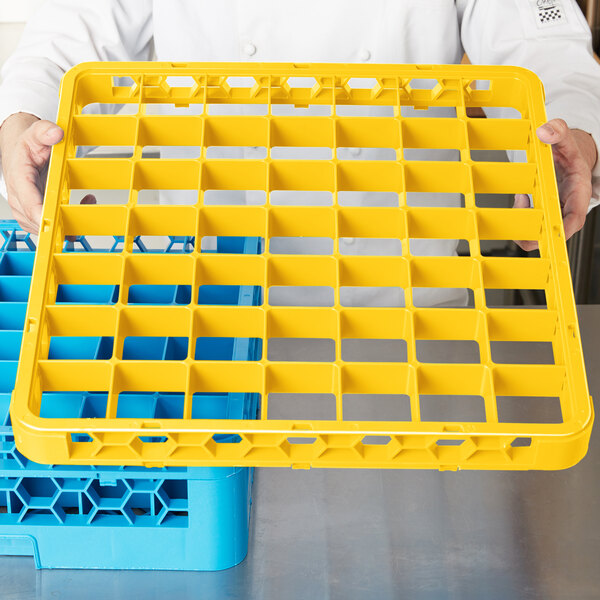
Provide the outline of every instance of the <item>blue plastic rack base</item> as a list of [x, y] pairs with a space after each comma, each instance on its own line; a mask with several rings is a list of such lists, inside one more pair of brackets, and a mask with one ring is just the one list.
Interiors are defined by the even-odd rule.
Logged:
[[[14, 385], [35, 251], [35, 242], [12, 221], [0, 222], [0, 555], [33, 555], [37, 568], [190, 570], [222, 570], [240, 563], [247, 555], [253, 469], [245, 468], [194, 468], [94, 467], [41, 465], [28, 460], [16, 449], [9, 417], [10, 395]], [[202, 394], [193, 405], [194, 418], [256, 418], [258, 409], [257, 394]], [[42, 406], [45, 416], [96, 416], [107, 403], [102, 393], [56, 393], [48, 396]], [[125, 404], [128, 416], [176, 418], [184, 400], [180, 394], [130, 394]], [[48, 358], [104, 358], [112, 353], [112, 338], [65, 338], [52, 341]], [[218, 359], [251, 360], [260, 357], [260, 340], [214, 339], [199, 352]], [[187, 304], [191, 291], [185, 286], [143, 286], [130, 290], [129, 302], [160, 304]], [[260, 289], [246, 286], [214, 286], [201, 292], [200, 302], [211, 304], [259, 304]], [[114, 286], [62, 286], [57, 292], [57, 302], [95, 304], [111, 303], [117, 291]], [[157, 338], [142, 347], [133, 343], [123, 350], [136, 359], [178, 359], [178, 338]], [[258, 238], [219, 238], [216, 252], [259, 253], [261, 242]], [[164, 252], [187, 252], [194, 239], [172, 237]], [[67, 243], [67, 251], [95, 251], [83, 237]], [[122, 240], [116, 237], [104, 251], [116, 251]], [[135, 240], [139, 252], [149, 252], [141, 240]], [[232, 442], [231, 436], [222, 436], [216, 442]]]

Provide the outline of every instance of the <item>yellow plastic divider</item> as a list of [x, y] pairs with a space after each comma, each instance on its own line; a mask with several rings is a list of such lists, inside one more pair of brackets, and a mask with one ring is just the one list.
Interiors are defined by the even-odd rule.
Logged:
[[[546, 118], [542, 85], [533, 73], [514, 67], [400, 65], [180, 63], [87, 63], [70, 70], [63, 79], [58, 120], [66, 138], [53, 149], [40, 237], [11, 417], [19, 450], [36, 462], [110, 465], [227, 465], [467, 469], [559, 469], [574, 465], [586, 452], [594, 414], [588, 393], [551, 152], [534, 134]], [[192, 419], [192, 404], [202, 392], [260, 393], [261, 418], [254, 420]], [[121, 393], [133, 391], [183, 393], [183, 419], [117, 418]], [[91, 391], [107, 393], [105, 418], [44, 418], [41, 414], [44, 392]], [[52, 336], [104, 336], [114, 338], [113, 356], [105, 360], [52, 360], [48, 353]], [[186, 358], [180, 361], [124, 360], [124, 342], [129, 337], [181, 337], [189, 344]], [[209, 338], [261, 339], [262, 357], [246, 362], [196, 359], [196, 348]], [[190, 285], [191, 301], [174, 306], [130, 304], [130, 288], [141, 285]], [[260, 286], [262, 304], [255, 306], [199, 304], [201, 286]], [[333, 348], [330, 360], [277, 361], [268, 350], [278, 341], [319, 340]], [[118, 286], [118, 300], [112, 305], [57, 304], [59, 285]], [[200, 253], [201, 239], [213, 236], [254, 236], [264, 239], [260, 255]], [[394, 288], [403, 292], [405, 307], [346, 306], [345, 289]], [[134, 237], [168, 235], [196, 238], [192, 252], [165, 255], [135, 252]], [[113, 254], [63, 252], [65, 236], [123, 236], [123, 251]], [[547, 305], [530, 311], [517, 306], [496, 307], [489, 299], [490, 290], [543, 289]], [[469, 288], [473, 295], [468, 307], [420, 307], [419, 288]], [[540, 257], [495, 257], [482, 254], [482, 240], [537, 240]], [[313, 286], [332, 293], [330, 305], [278, 306], [277, 289]], [[309, 399], [332, 407], [330, 418], [280, 417], [280, 395], [298, 394], [296, 408]], [[413, 240], [463, 240], [469, 250], [466, 256], [427, 256], [412, 252]], [[399, 255], [355, 255], [341, 248], [347, 239], [396, 241]], [[552, 361], [535, 365], [501, 353], [508, 341], [515, 347], [539, 344], [551, 348]], [[273, 246], [279, 238], [331, 241], [331, 253], [281, 253]], [[193, 204], [153, 206], [139, 202], [144, 190], [188, 190]], [[533, 207], [519, 210], [486, 207], [487, 194], [530, 193]], [[219, 204], [211, 194], [229, 190], [262, 191], [264, 203], [244, 206]], [[125, 190], [121, 205], [78, 205], [84, 190]], [[390, 344], [388, 353], [369, 363], [351, 353], [352, 345], [373, 342]], [[475, 358], [445, 362], [423, 348], [467, 346]], [[92, 146], [129, 147], [131, 157], [84, 157], [77, 149]], [[145, 147], [188, 146], [187, 158], [147, 158]], [[560, 419], [527, 419], [529, 403], [559, 406]], [[127, 114], [88, 114], [83, 108], [94, 103], [128, 106]], [[495, 160], [494, 151], [520, 151], [523, 162]], [[212, 148], [243, 148], [230, 158], [213, 158]], [[401, 416], [377, 416], [381, 406], [406, 409]], [[471, 118], [469, 108], [492, 109], [487, 119]], [[389, 160], [374, 160], [371, 150], [384, 149]], [[446, 194], [462, 197], [462, 204], [449, 205]], [[441, 150], [453, 151], [454, 160], [439, 159]], [[291, 206], [280, 199], [284, 193], [294, 198]]]

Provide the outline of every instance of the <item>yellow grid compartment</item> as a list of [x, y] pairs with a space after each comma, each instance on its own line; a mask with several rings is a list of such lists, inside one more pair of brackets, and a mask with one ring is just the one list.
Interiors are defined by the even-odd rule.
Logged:
[[[594, 415], [587, 387], [550, 147], [539, 143], [534, 130], [545, 121], [543, 86], [533, 73], [514, 67], [314, 64], [92, 63], [75, 67], [63, 79], [58, 123], [67, 133], [52, 155], [42, 226], [11, 417], [19, 449], [34, 461], [60, 464], [133, 465], [226, 465], [470, 469], [560, 469], [576, 464], [586, 453]], [[254, 421], [192, 419], [192, 398], [198, 392], [252, 392], [261, 394], [261, 418]], [[106, 419], [50, 419], [39, 417], [43, 391], [108, 391]], [[116, 418], [120, 392], [125, 391], [184, 392], [183, 420]], [[263, 359], [255, 362], [194, 361], [195, 340], [208, 337], [263, 339]], [[188, 357], [181, 361], [122, 361], [126, 336], [176, 336], [188, 339]], [[51, 336], [114, 336], [113, 358], [93, 361], [48, 360]], [[411, 416], [405, 420], [347, 420], [346, 400], [359, 394], [406, 396]], [[334, 419], [270, 419], [274, 394], [318, 394], [334, 399]], [[316, 338], [336, 344], [332, 362], [268, 361], [267, 348], [274, 338]], [[407, 357], [400, 362], [352, 362], [341, 358], [344, 340], [405, 340]], [[479, 360], [466, 365], [418, 361], [417, 345], [428, 340], [469, 340], [479, 346]], [[200, 285], [261, 285], [264, 300], [261, 306], [209, 306], [196, 304]], [[406, 308], [348, 307], [340, 304], [340, 290], [349, 286], [395, 287], [404, 290]], [[126, 304], [130, 285], [192, 285], [191, 304], [179, 306], [145, 306]], [[111, 306], [57, 304], [57, 287], [62, 284], [120, 285], [120, 299]], [[492, 345], [504, 341], [551, 343], [553, 364], [494, 363]], [[269, 294], [275, 286], [322, 286], [334, 290], [333, 306], [269, 306]], [[206, 255], [198, 252], [200, 238], [212, 236], [259, 236], [266, 241], [262, 255]], [[133, 255], [134, 236], [195, 235], [197, 248], [187, 255]], [[427, 308], [413, 305], [414, 288], [468, 288], [473, 291], [471, 308]], [[422, 405], [435, 396], [449, 409], [458, 397], [480, 400], [485, 417], [475, 420], [426, 420]], [[496, 289], [543, 289], [548, 306], [536, 310], [488, 307], [486, 291]], [[117, 254], [62, 253], [66, 235], [122, 235], [124, 250]], [[340, 253], [339, 239], [346, 237], [400, 240], [402, 256], [354, 256]], [[286, 255], [269, 253], [272, 238], [331, 238], [334, 251], [329, 255]], [[482, 257], [480, 240], [538, 240], [541, 258]], [[409, 239], [462, 239], [469, 243], [469, 257], [411, 256]], [[203, 198], [210, 190], [259, 190], [266, 194], [265, 204], [241, 206], [206, 205]], [[198, 203], [186, 206], [140, 204], [141, 190], [196, 190]], [[525, 422], [517, 410], [532, 399], [560, 402], [560, 423]], [[72, 205], [71, 190], [125, 189], [122, 205]], [[275, 191], [311, 191], [331, 194], [331, 205], [285, 206], [270, 201]], [[480, 194], [530, 193], [534, 207], [520, 210], [480, 207]], [[339, 201], [343, 192], [395, 192], [398, 206], [350, 206]], [[465, 207], [408, 206], [407, 193], [462, 193]], [[142, 152], [146, 146], [197, 146], [198, 159], [149, 159]], [[207, 147], [264, 147], [265, 159], [211, 159]], [[393, 160], [341, 160], [337, 148], [392, 148]], [[77, 146], [129, 146], [131, 158], [77, 158]], [[404, 148], [457, 150], [461, 158], [453, 162], [408, 160]], [[328, 159], [281, 159], [271, 157], [275, 147], [332, 149]], [[527, 162], [481, 162], [474, 159], [473, 150], [518, 150], [526, 152]], [[470, 107], [506, 107], [518, 110], [517, 119], [469, 118]], [[89, 115], [81, 110], [90, 103], [125, 104], [127, 115]], [[507, 397], [517, 398], [516, 418], [499, 418], [498, 401]], [[365, 106], [389, 106], [389, 116], [365, 116]], [[215, 105], [256, 105], [254, 112], [247, 110], [214, 111]], [[183, 114], [154, 114], [160, 104], [180, 107]], [[220, 443], [214, 434], [237, 433], [239, 443]], [[433, 118], [438, 107], [455, 108], [453, 118]], [[422, 119], [403, 115], [403, 107], [423, 108]], [[308, 106], [321, 105], [318, 115], [306, 116]], [[185, 114], [185, 107], [196, 105], [198, 114]], [[355, 117], [347, 113], [350, 105], [358, 106]], [[85, 432], [92, 441], [78, 441]]]

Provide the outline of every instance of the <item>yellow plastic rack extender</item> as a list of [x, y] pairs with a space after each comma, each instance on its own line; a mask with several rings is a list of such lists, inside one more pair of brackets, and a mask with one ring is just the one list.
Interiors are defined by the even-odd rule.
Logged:
[[[322, 64], [137, 63], [92, 63], [79, 65], [63, 77], [58, 121], [66, 137], [53, 151], [18, 376], [10, 413], [18, 447], [29, 458], [42, 463], [112, 465], [223, 465], [468, 469], [558, 469], [572, 466], [585, 455], [593, 422], [570, 278], [551, 149], [537, 140], [534, 130], [546, 120], [542, 84], [533, 73], [514, 67]], [[202, 393], [260, 393], [261, 418], [254, 420], [192, 419], [192, 401]], [[177, 392], [182, 398], [182, 419], [118, 418], [120, 393], [131, 392]], [[105, 418], [45, 418], [42, 408], [53, 392], [103, 392], [107, 397]], [[187, 358], [179, 361], [123, 360], [123, 344], [128, 336], [175, 336], [188, 342]], [[263, 340], [261, 360], [247, 362], [195, 360], [195, 343], [209, 337]], [[48, 353], [52, 336], [107, 336], [113, 340], [112, 357], [106, 360], [51, 360]], [[336, 344], [331, 362], [269, 360], [269, 343], [277, 339], [316, 338]], [[417, 343], [429, 340], [469, 340], [479, 346], [479, 361], [454, 364], [418, 361]], [[407, 356], [397, 362], [344, 361], [342, 346], [346, 340], [405, 340]], [[282, 394], [317, 394], [334, 408], [330, 419], [274, 418], [273, 401]], [[263, 300], [259, 306], [199, 305], [197, 292], [202, 285], [260, 285]], [[192, 291], [189, 304], [175, 306], [127, 304], [132, 285], [189, 285]], [[548, 364], [519, 364], [494, 360], [493, 344], [510, 341], [551, 343], [553, 358]], [[332, 306], [274, 306], [268, 300], [275, 286], [316, 286], [333, 290]], [[341, 289], [367, 287], [393, 287], [404, 292], [405, 307], [343, 306]], [[113, 305], [72, 305], [56, 302], [59, 285], [118, 286], [118, 297]], [[200, 253], [200, 240], [206, 236], [255, 236], [264, 239], [262, 255]], [[414, 288], [468, 288], [472, 291], [470, 308], [415, 307]], [[195, 236], [194, 250], [174, 255], [133, 253], [135, 236]], [[488, 305], [488, 290], [543, 289], [547, 305], [536, 310]], [[340, 252], [340, 239], [354, 237], [398, 240], [402, 256], [359, 256]], [[115, 254], [63, 252], [65, 236], [123, 236], [123, 250]], [[538, 240], [540, 258], [482, 256], [481, 240]], [[409, 239], [465, 239], [469, 248], [468, 256], [414, 256]], [[333, 250], [329, 255], [273, 253], [272, 238], [330, 238]], [[143, 190], [194, 190], [198, 202], [190, 205], [149, 205], [140, 202]], [[232, 205], [204, 202], [213, 190], [259, 190], [264, 204]], [[554, 422], [529, 422], [519, 409], [534, 400], [559, 403], [561, 417]], [[407, 400], [408, 417], [380, 420], [369, 412], [381, 396]], [[532, 209], [486, 208], [486, 194], [530, 193]], [[410, 205], [407, 194], [463, 194], [463, 207]], [[142, 151], [149, 146], [197, 146], [197, 158], [150, 158]], [[78, 205], [86, 190], [124, 190], [123, 204]], [[262, 147], [263, 158], [213, 158], [208, 148], [215, 147]], [[456, 161], [408, 160], [406, 149], [456, 149]], [[131, 157], [80, 157], [76, 150], [83, 146], [128, 146]], [[276, 158], [272, 148], [327, 148], [327, 158]], [[346, 199], [355, 192], [386, 192], [397, 205], [356, 205]], [[520, 150], [525, 162], [475, 161], [481, 150]], [[343, 160], [339, 148], [387, 148], [394, 152], [390, 160], [368, 160], [369, 152]], [[480, 418], [453, 418], [452, 409], [464, 397], [481, 403]], [[502, 107], [510, 118], [470, 118], [470, 107]], [[119, 114], [86, 114], [84, 107], [93, 103], [124, 105]], [[431, 419], [423, 409], [432, 397], [441, 398], [447, 417]], [[272, 201], [277, 192], [304, 192], [294, 206]], [[360, 420], [346, 402], [369, 397]], [[330, 204], [316, 205], [308, 191], [327, 195]], [[505, 398], [513, 398], [514, 411], [498, 410]], [[386, 114], [372, 117], [373, 107], [388, 107]], [[451, 116], [439, 117], [440, 106], [452, 109]]]

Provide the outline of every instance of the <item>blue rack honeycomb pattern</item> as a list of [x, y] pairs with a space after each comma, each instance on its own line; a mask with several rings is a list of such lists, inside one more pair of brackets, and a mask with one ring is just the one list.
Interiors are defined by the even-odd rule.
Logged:
[[[249, 468], [210, 468], [80, 467], [37, 464], [29, 460], [16, 449], [9, 416], [10, 395], [14, 386], [35, 251], [35, 241], [12, 221], [0, 221], [0, 555], [33, 555], [37, 568], [167, 569], [180, 570], [219, 570], [238, 564], [247, 554], [253, 470]], [[256, 418], [258, 406], [257, 394], [205, 394], [197, 405], [197, 418]], [[85, 417], [93, 417], [106, 401], [102, 394], [54, 393], [44, 407], [50, 417], [75, 410]], [[177, 394], [131, 394], [127, 406], [136, 414], [145, 413], [150, 417], [169, 418], [180, 402]], [[247, 360], [261, 354], [258, 339], [216, 340], [201, 351], [221, 359]], [[249, 286], [225, 286], [206, 290], [206, 304], [258, 304], [259, 290]], [[75, 348], [67, 337], [50, 349], [55, 358], [77, 355], [101, 358], [111, 340], [92, 337]], [[66, 286], [61, 292], [61, 302], [110, 303], [118, 291], [112, 286], [96, 286], [95, 290]], [[137, 303], [180, 303], [190, 291], [183, 286], [146, 286], [138, 291]], [[135, 357], [177, 358], [177, 338], [156, 338], [152, 343], [127, 349]], [[259, 253], [261, 241], [257, 238], [222, 238], [217, 241], [217, 252]], [[116, 236], [99, 249], [82, 237], [66, 242], [69, 251], [116, 251], [123, 241]], [[193, 238], [171, 237], [162, 252], [187, 252], [193, 245]], [[138, 239], [135, 245], [140, 252], [155, 252]], [[233, 442], [232, 436], [215, 436], [215, 442]]]

